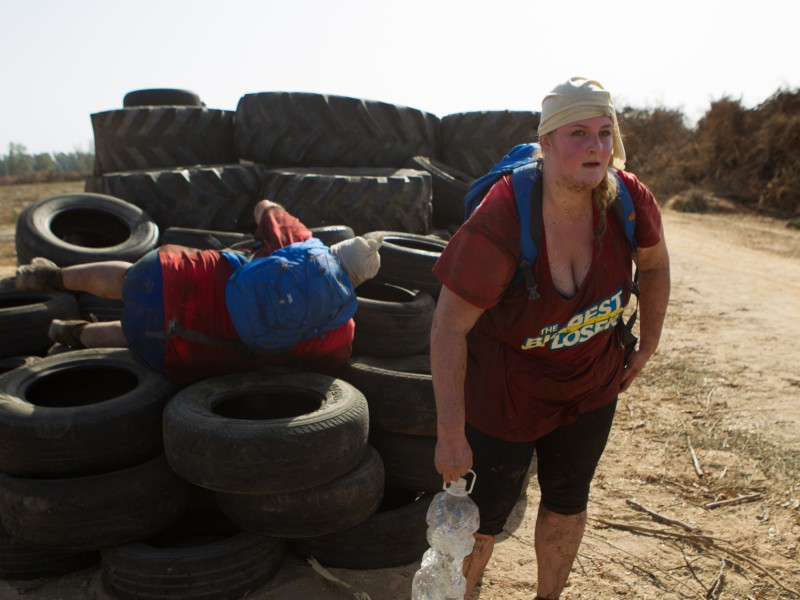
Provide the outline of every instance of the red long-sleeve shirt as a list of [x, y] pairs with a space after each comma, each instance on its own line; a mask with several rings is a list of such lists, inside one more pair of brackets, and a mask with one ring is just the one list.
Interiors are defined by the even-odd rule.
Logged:
[[[233, 271], [231, 264], [215, 250], [198, 251], [178, 246], [167, 245], [160, 248], [159, 253], [163, 282], [165, 326], [176, 317], [182, 328], [193, 330], [220, 340], [240, 341], [226, 307], [225, 286]], [[165, 376], [171, 380], [180, 383], [190, 383], [210, 376], [256, 368], [268, 365], [295, 366], [332, 375], [347, 362], [351, 354], [355, 326], [352, 318], [345, 325], [311, 339], [302, 341], [283, 353], [259, 356], [257, 361], [232, 347], [194, 342], [179, 335], [166, 339], [165, 356]], [[308, 239], [313, 235], [300, 221], [281, 208], [275, 207], [263, 212], [254, 238], [262, 244], [254, 252], [257, 257], [265, 256], [282, 247]]]

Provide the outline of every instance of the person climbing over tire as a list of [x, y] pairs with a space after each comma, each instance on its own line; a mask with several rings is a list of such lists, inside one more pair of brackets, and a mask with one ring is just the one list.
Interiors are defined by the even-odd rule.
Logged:
[[251, 370], [270, 365], [295, 367], [331, 375], [346, 364], [352, 352], [357, 286], [376, 275], [380, 265], [380, 239], [356, 237], [325, 247], [300, 220], [288, 213], [280, 204], [264, 199], [254, 207], [256, 246], [245, 252], [226, 250], [198, 250], [169, 244], [152, 251], [134, 263], [117, 260], [61, 267], [40, 256], [17, 268], [16, 289], [50, 292], [63, 290], [86, 292], [109, 299], [123, 299], [122, 320], [98, 323], [76, 320], [53, 320], [49, 330], [50, 339], [73, 348], [100, 347], [128, 347], [137, 360], [176, 383], [186, 384], [219, 374]]

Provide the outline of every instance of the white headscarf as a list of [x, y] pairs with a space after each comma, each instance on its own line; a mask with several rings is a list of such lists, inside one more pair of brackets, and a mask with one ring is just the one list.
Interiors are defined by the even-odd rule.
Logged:
[[564, 125], [578, 120], [600, 116], [607, 116], [611, 118], [613, 123], [613, 137], [612, 166], [624, 170], [626, 159], [626, 155], [620, 132], [615, 108], [610, 95], [599, 82], [579, 77], [573, 77], [566, 82], [557, 86], [543, 99], [541, 116], [538, 132], [539, 136], [546, 134]]

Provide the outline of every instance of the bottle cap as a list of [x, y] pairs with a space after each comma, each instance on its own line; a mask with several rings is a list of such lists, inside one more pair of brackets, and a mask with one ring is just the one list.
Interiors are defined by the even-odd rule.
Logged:
[[472, 469], [467, 472], [472, 474], [472, 481], [470, 486], [468, 489], [466, 479], [462, 477], [455, 481], [450, 482], [449, 484], [445, 483], [442, 488], [449, 494], [460, 497], [466, 496], [471, 493], [474, 487], [476, 479], [476, 474]]

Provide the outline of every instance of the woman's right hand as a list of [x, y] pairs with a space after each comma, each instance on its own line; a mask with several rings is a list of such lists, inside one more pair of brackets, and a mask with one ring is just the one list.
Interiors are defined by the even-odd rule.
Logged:
[[473, 460], [472, 451], [466, 439], [466, 436], [462, 433], [461, 435], [445, 436], [439, 435], [436, 446], [435, 453], [435, 468], [443, 477], [445, 484], [454, 481], [466, 474], [472, 468]]

